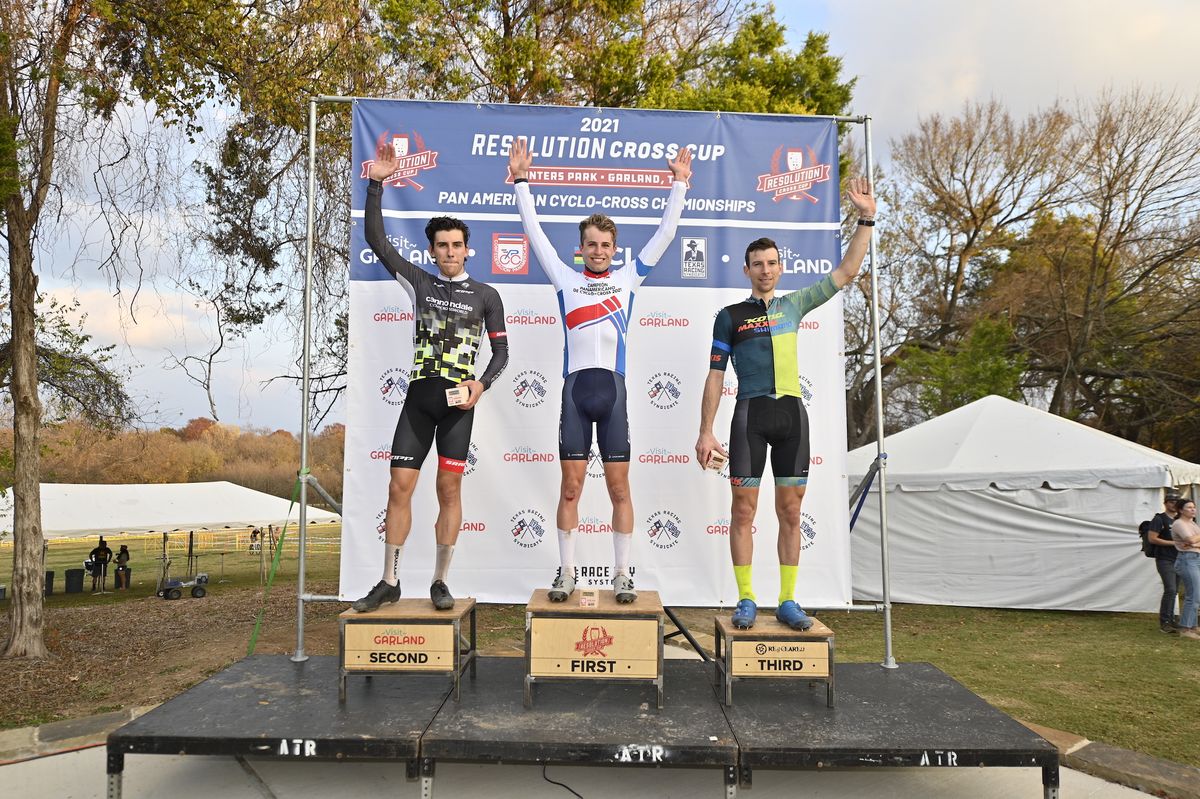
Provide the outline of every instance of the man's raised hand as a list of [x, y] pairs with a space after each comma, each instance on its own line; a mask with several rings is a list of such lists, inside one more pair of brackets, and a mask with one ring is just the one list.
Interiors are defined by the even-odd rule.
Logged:
[[390, 141], [379, 144], [377, 148], [376, 156], [368, 171], [368, 177], [373, 180], [384, 181], [396, 171], [398, 159]]
[[527, 180], [532, 161], [526, 140], [522, 138], [516, 138], [510, 146], [509, 161], [509, 170], [513, 180], [523, 179]]
[[876, 201], [871, 192], [870, 184], [866, 178], [859, 177], [847, 180], [846, 187], [847, 196], [858, 212], [860, 218], [873, 219], [876, 212]]
[[681, 145], [674, 159], [668, 160], [668, 167], [672, 173], [674, 181], [688, 182], [692, 173], [691, 168], [692, 154], [691, 150]]

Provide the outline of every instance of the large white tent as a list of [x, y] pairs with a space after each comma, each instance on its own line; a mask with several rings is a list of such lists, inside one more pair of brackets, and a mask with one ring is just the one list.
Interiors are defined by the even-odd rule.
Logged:
[[[289, 500], [224, 481], [175, 484], [134, 484], [112, 485], [41, 483], [42, 526], [45, 538], [69, 537], [126, 532], [154, 532], [281, 525], [289, 518]], [[13, 493], [10, 489], [0, 500], [0, 530], [11, 534], [13, 522]], [[309, 506], [306, 517], [311, 524], [337, 520], [338, 515]], [[299, 506], [291, 508], [290, 520], [296, 522]]]
[[[1200, 466], [1004, 398], [989, 396], [887, 438], [887, 507], [892, 600], [898, 602], [990, 607], [1152, 612], [1157, 609], [1162, 589], [1153, 562], [1141, 555], [1137, 524], [1160, 510], [1165, 488], [1200, 484]], [[851, 537], [853, 598], [881, 600], [878, 481], [873, 485]], [[852, 487], [865, 475], [877, 451], [873, 443], [848, 454], [848, 474]]]

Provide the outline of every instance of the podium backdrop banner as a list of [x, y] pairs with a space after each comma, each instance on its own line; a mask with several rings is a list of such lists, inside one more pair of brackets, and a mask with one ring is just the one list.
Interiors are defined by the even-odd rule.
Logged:
[[[693, 149], [692, 176], [678, 233], [639, 291], [630, 309], [626, 382], [632, 448], [630, 474], [635, 520], [632, 562], [636, 587], [659, 591], [666, 605], [730, 605], [737, 597], [729, 556], [730, 491], [726, 475], [699, 470], [694, 450], [715, 314], [750, 294], [742, 267], [747, 243], [763, 235], [776, 239], [785, 271], [777, 290], [790, 291], [818, 281], [840, 261], [837, 129], [832, 120], [763, 115], [361, 100], [354, 104], [348, 402], [340, 592], [345, 600], [362, 595], [381, 578], [390, 447], [411, 372], [413, 317], [410, 301], [365, 243], [362, 221], [369, 163], [383, 140], [395, 144], [401, 167], [385, 184], [383, 207], [388, 237], [404, 257], [436, 274], [423, 230], [431, 215], [454, 215], [470, 225], [468, 273], [497, 287], [504, 301], [510, 357], [507, 367], [476, 407], [473, 438], [462, 488], [464, 522], [447, 583], [455, 594], [492, 602], [523, 603], [535, 587], [548, 587], [558, 564], [556, 509], [559, 488], [558, 423], [563, 377], [563, 334], [556, 292], [533, 257], [517, 213], [506, 157], [514, 136], [527, 137], [534, 158], [530, 181], [541, 223], [563, 260], [580, 268], [578, 221], [595, 212], [611, 215], [619, 229], [614, 270], [627, 266], [657, 228], [672, 180], [667, 161], [681, 144]], [[844, 606], [851, 601], [847, 503], [842, 306], [839, 295], [805, 319], [798, 334], [801, 382], [812, 428], [812, 467], [802, 517], [803, 543], [796, 599], [808, 606]], [[612, 577], [611, 507], [597, 450], [593, 448], [581, 500], [576, 552], [581, 586], [609, 587]], [[433, 568], [436, 458], [430, 454], [419, 477], [400, 577], [405, 596], [425, 596]], [[774, 493], [768, 464], [755, 523], [755, 587], [763, 605], [772, 605], [778, 586]], [[730, 367], [714, 432], [727, 443], [737, 385]], [[479, 374], [491, 355], [485, 341], [476, 363]]]

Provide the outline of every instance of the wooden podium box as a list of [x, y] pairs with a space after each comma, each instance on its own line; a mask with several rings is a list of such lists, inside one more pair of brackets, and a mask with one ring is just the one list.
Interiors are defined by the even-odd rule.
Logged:
[[657, 708], [663, 708], [663, 611], [658, 592], [641, 590], [635, 603], [617, 604], [613, 590], [599, 590], [598, 604], [590, 607], [580, 607], [578, 590], [564, 602], [550, 602], [546, 588], [533, 592], [526, 609], [526, 674], [524, 684], [524, 706], [532, 707], [534, 685], [538, 682], [583, 680], [636, 681], [651, 682], [657, 689]]
[[[339, 615], [339, 650], [340, 654], [339, 701], [344, 703], [346, 677], [351, 674], [368, 676], [407, 673], [443, 673], [451, 675], [454, 686], [453, 699], [459, 701], [461, 676], [469, 666], [473, 679], [476, 672], [476, 604], [474, 598], [458, 598], [453, 609], [445, 611], [436, 610], [429, 599], [400, 599], [363, 614], [349, 609]], [[469, 617], [467, 638], [463, 636], [462, 624], [464, 617]]]
[[743, 679], [784, 679], [818, 681], [826, 683], [828, 707], [835, 707], [834, 659], [835, 651], [834, 632], [816, 618], [808, 631], [793, 630], [772, 617], [760, 615], [752, 629], [734, 628], [727, 614], [715, 618], [715, 666], [724, 704], [732, 705], [733, 681]]

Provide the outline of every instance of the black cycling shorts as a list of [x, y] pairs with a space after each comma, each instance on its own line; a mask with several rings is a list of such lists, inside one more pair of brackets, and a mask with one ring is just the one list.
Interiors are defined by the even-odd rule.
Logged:
[[737, 401], [732, 419], [729, 450], [730, 458], [730, 482], [736, 487], [759, 487], [764, 470], [769, 446], [775, 486], [804, 486], [807, 482], [810, 460], [809, 422], [806, 411], [800, 398], [791, 396], [772, 397], [764, 396]]
[[410, 383], [404, 404], [395, 431], [391, 452], [391, 467], [419, 469], [436, 437], [439, 469], [460, 473], [464, 471], [469, 448], [475, 408], [465, 411], [447, 405], [445, 391], [459, 384], [444, 377], [428, 377], [415, 380]]
[[560, 460], [587, 460], [593, 439], [593, 424], [603, 462], [627, 462], [630, 458], [630, 449], [626, 391], [623, 375], [606, 369], [590, 368], [568, 374], [564, 383], [560, 416], [559, 449]]

